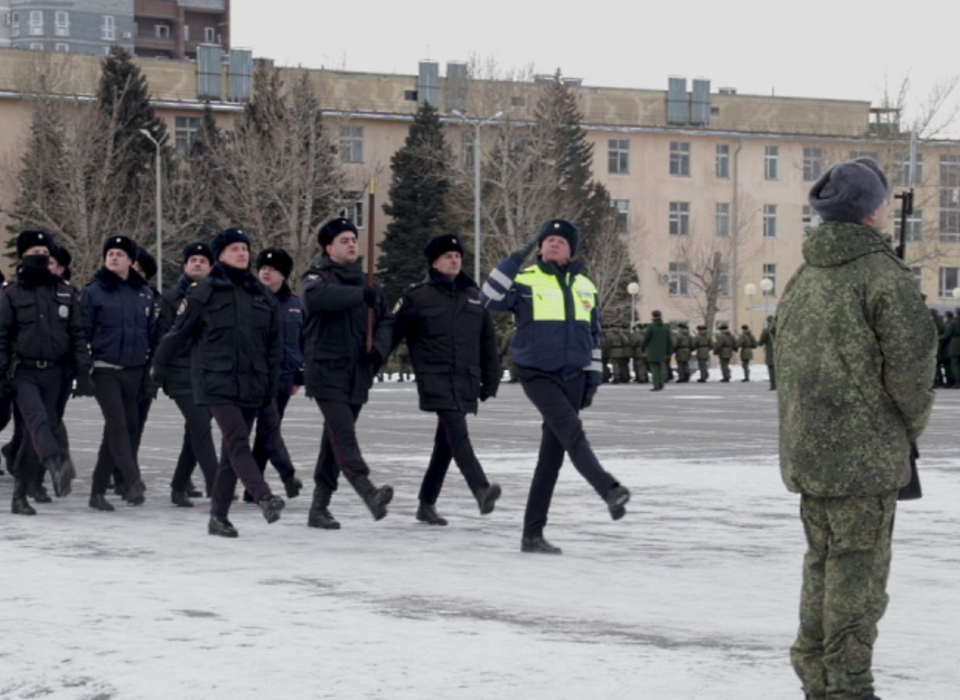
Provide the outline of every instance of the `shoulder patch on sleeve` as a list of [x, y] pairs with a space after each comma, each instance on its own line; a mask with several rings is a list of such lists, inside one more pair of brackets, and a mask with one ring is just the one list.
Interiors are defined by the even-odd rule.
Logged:
[[181, 301], [176, 313], [178, 317], [179, 316], [185, 313], [188, 307], [188, 302], [186, 298], [181, 300]]

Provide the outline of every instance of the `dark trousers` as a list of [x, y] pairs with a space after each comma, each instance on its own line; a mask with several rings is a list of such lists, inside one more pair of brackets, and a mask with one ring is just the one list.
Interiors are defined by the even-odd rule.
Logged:
[[744, 374], [744, 379], [749, 381], [750, 375], [750, 360], [745, 360], [741, 359], [741, 364]]
[[432, 456], [421, 486], [419, 500], [429, 504], [435, 504], [441, 490], [450, 462], [454, 460], [465, 478], [472, 493], [476, 494], [480, 490], [488, 487], [489, 483], [473, 450], [467, 427], [466, 415], [462, 411], [450, 410], [437, 411], [438, 421]]
[[271, 493], [258, 468], [251, 452], [249, 437], [258, 411], [257, 408], [242, 407], [231, 404], [209, 405], [209, 410], [219, 426], [223, 438], [221, 458], [215, 479], [211, 499], [211, 516], [226, 517], [233, 499], [238, 478], [257, 502]]
[[653, 386], [654, 389], [662, 389], [664, 384], [664, 375], [665, 363], [660, 361], [650, 361], [649, 363]]
[[42, 369], [21, 365], [17, 370], [13, 383], [17, 391], [16, 403], [23, 422], [25, 437], [16, 455], [14, 463], [14, 471], [19, 480], [27, 482], [36, 480], [38, 470], [43, 461], [55, 457], [64, 457], [67, 452], [67, 436], [57, 412], [63, 384], [62, 379], [63, 368], [56, 366]]
[[723, 381], [730, 381], [731, 378], [730, 359], [721, 357], [719, 361]]
[[95, 396], [104, 418], [104, 430], [97, 463], [94, 470], [92, 492], [96, 494], [104, 494], [113, 469], [118, 469], [126, 484], [133, 484], [140, 479], [140, 472], [136, 457], [137, 448], [139, 444], [140, 416], [138, 405], [143, 367], [118, 369], [94, 368], [92, 375], [95, 387]]
[[362, 456], [356, 436], [355, 427], [356, 421], [362, 409], [362, 405], [349, 404], [344, 402], [323, 401], [317, 400], [318, 405], [324, 417], [324, 430], [314, 476], [315, 483], [319, 486], [324, 486], [336, 492], [339, 473], [342, 472], [352, 484], [358, 477], [369, 476], [369, 470]]
[[[23, 443], [24, 430], [23, 419], [21, 412], [15, 401], [12, 404], [14, 429], [9, 442], [0, 450], [6, 462], [8, 469], [12, 475], [16, 476], [16, 457]], [[42, 478], [42, 469], [40, 474]]]
[[689, 382], [691, 375], [689, 360], [679, 360], [678, 358], [677, 362], [678, 382], [684, 383]]
[[[0, 431], [2, 431], [11, 421], [13, 413], [13, 402], [9, 399], [0, 399]], [[3, 472], [2, 468], [0, 468], [0, 474], [4, 473]]]
[[703, 358], [697, 357], [698, 367], [700, 375], [699, 381], [707, 381], [709, 377], [709, 358]]
[[648, 370], [648, 362], [646, 358], [635, 358], [633, 360], [634, 371], [635, 377], [635, 381], [639, 383], [646, 383], [649, 381]]
[[198, 461], [204, 478], [206, 494], [211, 495], [218, 468], [218, 461], [211, 430], [211, 414], [208, 406], [197, 406], [192, 396], [175, 397], [174, 401], [185, 420], [184, 440], [171, 484], [172, 491], [186, 491], [188, 482]]
[[261, 473], [264, 473], [268, 459], [274, 467], [284, 482], [294, 476], [295, 470], [281, 433], [281, 425], [284, 412], [289, 399], [293, 384], [291, 379], [286, 381], [282, 381], [277, 395], [268, 407], [261, 409], [257, 418], [253, 453]]
[[771, 391], [776, 389], [776, 376], [775, 369], [774, 365], [767, 365], [769, 375], [770, 387]]
[[556, 482], [564, 459], [564, 453], [569, 454], [575, 467], [602, 498], [617, 483], [616, 479], [603, 469], [591, 448], [578, 415], [586, 387], [585, 372], [577, 372], [567, 380], [559, 375], [521, 367], [519, 371], [522, 389], [541, 414], [543, 421], [540, 451], [528, 498], [524, 523], [524, 537], [540, 536], [547, 522], [547, 516]]

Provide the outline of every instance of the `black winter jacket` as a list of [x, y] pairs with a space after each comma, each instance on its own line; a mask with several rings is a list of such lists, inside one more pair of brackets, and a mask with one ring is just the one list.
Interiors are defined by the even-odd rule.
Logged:
[[501, 375], [497, 340], [490, 314], [481, 304], [479, 288], [469, 276], [461, 272], [453, 282], [431, 268], [425, 281], [411, 286], [405, 291], [396, 314], [394, 329], [394, 347], [406, 339], [416, 377], [421, 411], [454, 410], [476, 413], [479, 399], [496, 395]]
[[15, 356], [22, 360], [47, 362], [68, 367], [71, 372], [89, 372], [91, 363], [80, 307], [79, 296], [72, 287], [46, 269], [30, 271], [20, 269], [15, 282], [5, 287], [0, 295], [0, 376], [6, 375]]
[[293, 385], [300, 386], [304, 385], [304, 338], [303, 334], [304, 324], [304, 308], [300, 297], [293, 293], [285, 280], [275, 296], [278, 303], [278, 312], [283, 350], [280, 369], [280, 379], [281, 383], [292, 380]]
[[259, 407], [265, 398], [277, 393], [281, 352], [276, 299], [248, 270], [236, 270], [216, 263], [207, 277], [193, 288], [180, 305], [173, 329], [164, 336], [158, 347], [154, 363], [156, 378], [165, 381], [170, 373], [172, 362], [193, 345], [191, 360], [194, 400], [197, 405], [231, 404], [243, 407]]
[[143, 278], [131, 268], [128, 278], [124, 279], [102, 267], [94, 276], [94, 281], [85, 287], [81, 296], [81, 305], [85, 330], [89, 341], [92, 359], [123, 367], [139, 367], [147, 365], [156, 339], [156, 307], [154, 293]]
[[[168, 361], [168, 369], [163, 382], [163, 390], [171, 398], [179, 398], [193, 396], [191, 350], [188, 346]], [[183, 300], [197, 283], [186, 275], [181, 275], [177, 283], [162, 294], [160, 298], [157, 336], [161, 338], [173, 328], [177, 317], [177, 312]]]
[[[324, 256], [303, 276], [302, 295], [306, 316], [305, 339], [305, 383], [307, 396], [318, 400], [344, 402], [354, 405], [366, 404], [375, 368], [365, 361], [367, 315], [368, 307], [363, 303], [364, 275], [358, 263], [343, 266]], [[374, 312], [374, 330], [373, 345], [382, 359], [386, 359], [391, 349], [393, 326], [393, 317], [382, 294], [378, 294]]]

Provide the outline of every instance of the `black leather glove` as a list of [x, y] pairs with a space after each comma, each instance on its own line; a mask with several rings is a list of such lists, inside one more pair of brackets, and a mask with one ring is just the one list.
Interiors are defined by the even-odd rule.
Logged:
[[486, 400], [495, 396], [495, 393], [492, 393], [488, 388], [484, 386], [485, 387], [481, 387], [479, 394], [479, 400], [484, 403]]
[[9, 400], [13, 400], [17, 397], [17, 392], [16, 388], [8, 378], [4, 376], [0, 381], [0, 399]]
[[380, 352], [375, 348], [372, 349], [364, 353], [364, 360], [370, 367], [373, 373], [376, 374], [383, 363], [383, 358]]
[[910, 443], [911, 454], [911, 458], [915, 461], [919, 459], [920, 455], [916, 441]]
[[95, 396], [95, 385], [89, 372], [82, 372], [75, 377], [75, 387], [72, 393], [73, 398], [89, 396]]
[[268, 409], [274, 399], [273, 395], [268, 395], [263, 397], [261, 401], [261, 409]]
[[364, 287], [363, 292], [363, 299], [365, 305], [372, 308], [376, 306], [379, 294], [375, 287]]
[[586, 387], [581, 403], [581, 410], [584, 409], [589, 408], [592, 404], [595, 395], [597, 391], [597, 387], [591, 385]]

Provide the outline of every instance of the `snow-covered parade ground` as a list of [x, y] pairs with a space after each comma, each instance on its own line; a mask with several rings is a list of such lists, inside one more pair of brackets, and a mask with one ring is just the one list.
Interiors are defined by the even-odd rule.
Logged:
[[[518, 385], [506, 384], [470, 423], [476, 450], [490, 478], [505, 492], [493, 515], [481, 517], [457, 469], [452, 467], [437, 509], [451, 521], [444, 529], [416, 523], [417, 490], [431, 449], [435, 417], [418, 411], [413, 383], [377, 383], [359, 422], [360, 442], [376, 483], [391, 483], [397, 492], [388, 517], [376, 523], [343, 481], [330, 509], [344, 527], [334, 533], [305, 527], [322, 424], [318, 408], [300, 394], [291, 401], [283, 431], [306, 488], [269, 527], [255, 507], [237, 502], [230, 515], [241, 536], [231, 541], [206, 535], [207, 500], [190, 511], [169, 505], [169, 483], [181, 441], [183, 423], [172, 401], [162, 397], [154, 406], [140, 455], [149, 497], [142, 507], [118, 506], [113, 514], [87, 508], [90, 476], [103, 427], [92, 398], [71, 402], [67, 419], [79, 478], [70, 497], [39, 507], [38, 517], [10, 516], [11, 477], [0, 478], [0, 698], [241, 698], [593, 700], [777, 700], [803, 697], [787, 656], [796, 629], [803, 539], [796, 496], [784, 490], [777, 465], [777, 403], [759, 366], [752, 383], [716, 383], [675, 385], [651, 394], [648, 385], [605, 386], [584, 416], [588, 434], [603, 463], [633, 492], [626, 519], [616, 522], [568, 461], [562, 473], [545, 535], [565, 552], [560, 558], [519, 553], [522, 514], [539, 441], [540, 421]], [[924, 499], [901, 504], [897, 517], [889, 607], [876, 648], [877, 693], [886, 700], [954, 700], [960, 696], [960, 391], [940, 391], [932, 422], [920, 444]], [[282, 493], [277, 475], [270, 469], [270, 482]]]

